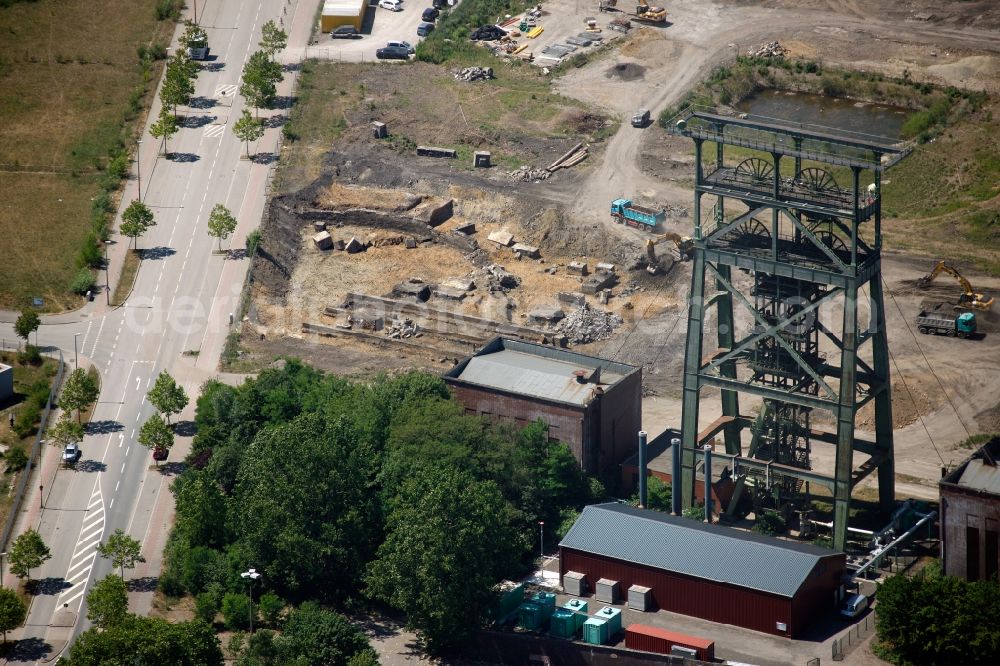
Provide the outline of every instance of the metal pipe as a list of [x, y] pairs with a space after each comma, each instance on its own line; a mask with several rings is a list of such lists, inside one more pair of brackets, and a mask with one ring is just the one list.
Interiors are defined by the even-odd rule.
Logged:
[[869, 568], [887, 551], [915, 532], [922, 524], [933, 518], [937, 515], [937, 511], [931, 511], [915, 523], [912, 527], [899, 537], [881, 548], [871, 555], [870, 559], [856, 571], [852, 574], [852, 580]]
[[681, 440], [678, 438], [671, 438], [672, 467], [672, 474], [671, 483], [672, 487], [671, 498], [671, 512], [677, 516], [681, 515], [682, 509], [680, 482], [681, 474], [681, 457], [680, 453], [681, 445]]
[[705, 523], [712, 523], [712, 446], [707, 444], [703, 447], [704, 455], [704, 487], [705, 499], [704, 503], [705, 509]]
[[640, 508], [647, 508], [647, 433], [644, 431], [638, 431], [639, 445], [639, 504]]

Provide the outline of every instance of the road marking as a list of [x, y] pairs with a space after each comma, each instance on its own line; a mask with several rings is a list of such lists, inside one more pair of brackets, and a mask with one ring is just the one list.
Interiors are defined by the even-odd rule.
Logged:
[[203, 132], [203, 136], [207, 138], [219, 138], [225, 133], [225, 124], [217, 124], [213, 123], [206, 126]]
[[91, 356], [95, 355], [97, 346], [104, 328], [104, 326], [108, 318], [107, 315], [101, 319], [101, 324], [98, 330], [98, 332], [94, 340], [94, 344], [91, 350]]
[[217, 85], [215, 89], [215, 95], [224, 97], [227, 96], [231, 97], [235, 95], [238, 89], [238, 84], [223, 84], [221, 85]]
[[82, 559], [77, 564], [70, 567], [67, 572], [68, 575], [75, 569], [79, 568], [80, 566], [96, 557], [97, 553], [95, 550]]
[[[125, 469], [125, 465], [124, 461], [121, 468], [121, 472], [123, 473]], [[116, 484], [116, 492], [118, 488]]]
[[83, 541], [92, 538], [96, 534], [100, 533], [103, 529], [103, 525], [94, 530], [93, 530], [85, 535], [86, 536], [81, 536], [80, 540]]
[[[86, 590], [85, 588], [71, 598], [64, 601], [63, 602], [61, 597], [60, 600], [64, 606], [67, 606], [74, 601], [82, 596]], [[82, 581], [85, 582], [87, 581]]]
[[119, 447], [120, 449], [123, 445], [124, 439], [124, 433], [120, 433], [119, 436]]
[[92, 319], [88, 324], [86, 330], [84, 334], [83, 340], [80, 344], [80, 348], [85, 349], [90, 333], [93, 323]]
[[109, 510], [112, 506], [113, 508], [114, 499], [116, 498], [112, 498], [109, 504]]
[[130, 451], [130, 447], [126, 447], [125, 452], [125, 456], [127, 457]]
[[67, 606], [81, 597], [86, 590], [97, 554], [96, 548], [101, 542], [101, 538], [106, 526], [105, 514], [99, 476], [95, 483], [88, 505], [88, 510], [96, 508], [92, 514], [86, 517], [74, 550], [67, 573], [64, 579], [69, 580], [80, 579], [60, 594], [57, 604]]
[[[116, 482], [115, 491], [116, 494], [119, 489], [120, 483], [120, 480]], [[122, 471], [124, 471], [124, 465], [123, 463]]]

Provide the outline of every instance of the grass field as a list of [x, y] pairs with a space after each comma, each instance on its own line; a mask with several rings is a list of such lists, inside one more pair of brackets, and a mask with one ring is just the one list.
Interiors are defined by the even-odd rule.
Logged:
[[99, 5], [81, 0], [41, 0], [0, 9], [0, 118], [0, 190], [5, 194], [0, 213], [0, 237], [4, 238], [5, 274], [0, 283], [0, 308], [15, 308], [34, 295], [45, 298], [45, 311], [63, 310], [82, 304], [82, 299], [68, 292], [68, 286], [77, 271], [76, 254], [90, 228], [91, 199], [96, 196], [111, 152], [131, 145], [132, 134], [157, 71], [141, 68], [138, 48], [168, 42], [174, 23], [156, 20], [156, 0], [103, 0]]

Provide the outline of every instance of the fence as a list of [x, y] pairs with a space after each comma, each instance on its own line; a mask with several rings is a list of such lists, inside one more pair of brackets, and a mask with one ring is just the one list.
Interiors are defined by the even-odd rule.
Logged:
[[20, 510], [20, 505], [32, 470], [38, 460], [42, 444], [42, 438], [55, 397], [61, 385], [65, 368], [62, 352], [59, 350], [59, 365], [44, 409], [42, 413], [36, 437], [29, 456], [28, 461], [18, 480], [12, 504], [0, 538], [0, 550], [5, 550], [13, 528], [15, 520]]
[[852, 650], [865, 641], [875, 628], [875, 612], [868, 612], [863, 620], [854, 625], [843, 635], [835, 639], [832, 644], [832, 659], [835, 661], [842, 661]]

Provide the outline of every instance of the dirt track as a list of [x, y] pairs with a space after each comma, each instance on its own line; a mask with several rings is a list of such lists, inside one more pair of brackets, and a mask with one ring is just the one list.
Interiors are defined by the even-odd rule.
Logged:
[[[675, 102], [716, 65], [753, 46], [778, 37], [794, 54], [897, 76], [906, 68], [915, 79], [1000, 92], [1000, 13], [988, 3], [951, 3], [943, 10], [924, 0], [888, 2], [876, 12], [863, 2], [771, 1], [762, 3], [722, 2], [675, 3], [668, 7], [673, 25], [635, 30], [614, 53], [553, 81], [553, 89], [622, 119], [637, 107], [657, 112]], [[689, 147], [654, 128], [639, 131], [625, 123], [607, 143], [594, 145], [589, 160], [542, 183], [513, 184], [501, 178], [441, 167], [439, 163], [404, 160], [386, 152], [373, 154], [368, 141], [342, 141], [326, 164], [342, 181], [456, 198], [457, 217], [480, 223], [475, 239], [484, 247], [487, 232], [503, 225], [541, 248], [547, 264], [523, 264], [517, 269], [523, 279], [579, 257], [628, 265], [642, 253], [643, 233], [609, 223], [607, 203], [623, 194], [676, 209], [665, 227], [679, 233], [690, 233], [691, 221], [683, 213], [692, 203]], [[953, 445], [979, 429], [1000, 427], [1000, 324], [997, 312], [980, 317], [985, 340], [963, 341], [914, 335], [910, 318], [925, 301], [952, 296], [955, 286], [944, 282], [928, 293], [914, 288], [915, 279], [930, 269], [928, 260], [896, 255], [888, 247], [883, 260], [893, 378], [897, 468], [902, 493], [935, 498], [940, 466], [965, 457]], [[440, 248], [418, 255], [381, 247], [366, 257], [288, 260], [289, 275], [272, 275], [270, 297], [257, 297], [255, 317], [266, 340], [245, 329], [243, 342], [251, 352], [294, 354], [336, 371], [370, 373], [394, 367], [448, 367], [454, 355], [430, 346], [424, 354], [386, 342], [375, 345], [365, 341], [304, 339], [297, 329], [300, 319], [320, 320], [317, 310], [349, 290], [383, 294], [391, 282], [407, 279], [425, 261], [428, 279], [459, 275], [474, 269], [453, 251]], [[579, 346], [581, 350], [644, 366], [648, 397], [644, 403], [645, 428], [654, 433], [680, 422], [679, 381], [685, 333], [683, 304], [691, 271], [687, 264], [678, 264], [664, 277], [650, 278], [642, 270], [628, 273], [622, 283], [633, 282], [638, 292], [613, 299], [608, 307], [626, 317], [625, 325], [610, 340]], [[595, 13], [590, 3], [556, 0], [545, 4], [547, 34], [578, 32], [584, 15]], [[562, 271], [557, 279], [544, 279], [510, 298], [518, 300], [513, 318], [571, 285]], [[1000, 280], [969, 274], [978, 289], [1000, 295]], [[288, 228], [283, 240], [309, 251], [308, 233]], [[825, 469], [833, 451], [815, 453], [816, 466]], [[711, 395], [702, 410], [703, 422], [714, 418]], [[547, 154], [558, 155], [566, 145], [551, 145]], [[365, 226], [342, 231], [359, 234], [372, 230]], [[931, 19], [917, 20], [921, 11], [935, 14]], [[301, 316], [288, 318], [289, 303]]]

